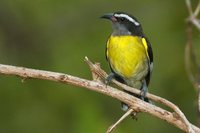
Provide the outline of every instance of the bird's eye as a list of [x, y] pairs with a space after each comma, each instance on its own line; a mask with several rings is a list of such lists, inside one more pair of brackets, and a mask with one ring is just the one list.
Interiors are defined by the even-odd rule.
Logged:
[[126, 19], [123, 17], [121, 17], [120, 20], [123, 21]]

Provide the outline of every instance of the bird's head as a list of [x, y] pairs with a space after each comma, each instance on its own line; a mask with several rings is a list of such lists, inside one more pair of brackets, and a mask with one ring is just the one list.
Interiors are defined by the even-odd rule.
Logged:
[[116, 12], [114, 13], [109, 13], [102, 16], [101, 18], [107, 19], [111, 21], [113, 27], [113, 31], [112, 35], [136, 35], [141, 36], [142, 34], [142, 29], [141, 25], [135, 17], [129, 14], [122, 12]]

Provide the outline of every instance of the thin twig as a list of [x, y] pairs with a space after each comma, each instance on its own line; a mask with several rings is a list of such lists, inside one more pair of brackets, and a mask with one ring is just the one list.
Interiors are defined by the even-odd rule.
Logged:
[[194, 17], [197, 17], [200, 11], [200, 0], [199, 0], [198, 4], [194, 12]]
[[190, 0], [186, 0], [186, 5], [188, 9], [189, 14], [192, 15], [193, 15], [193, 9], [192, 11], [191, 1]]
[[[186, 4], [189, 14], [188, 20], [187, 23], [187, 42], [185, 48], [185, 61], [186, 71], [191, 82], [194, 87], [197, 91], [198, 95], [198, 115], [200, 115], [200, 65], [197, 59], [197, 55], [195, 49], [193, 45], [193, 26], [197, 28], [200, 32], [200, 22], [198, 18], [197, 18], [200, 12], [200, 0], [199, 1], [197, 6], [194, 12], [192, 11], [191, 0], [186, 0]], [[193, 72], [192, 70], [193, 68]]]
[[128, 116], [133, 112], [133, 109], [129, 109], [118, 121], [108, 128], [107, 132], [105, 133], [111, 133], [117, 126], [119, 124]]
[[[188, 129], [184, 122], [178, 117], [172, 113], [168, 111], [154, 105], [145, 102], [131, 95], [110, 86], [106, 86], [105, 84], [92, 80], [93, 81], [73, 76], [66, 74], [54, 72], [38, 70], [26, 68], [0, 64], [0, 72], [1, 74], [10, 75], [15, 75], [25, 79], [34, 78], [47, 80], [69, 84], [89, 89], [90, 90], [95, 91], [114, 98], [129, 105], [132, 110], [139, 112], [145, 112], [166, 121], [171, 124], [177, 127], [186, 132], [188, 132]], [[191, 124], [192, 128], [196, 133], [200, 133], [200, 129], [197, 127]]]
[[[192, 72], [191, 67], [191, 63], [192, 61], [195, 66], [196, 64], [196, 56], [194, 52], [192, 40], [192, 25], [189, 21], [187, 24], [187, 42], [185, 48], [185, 65], [186, 71], [188, 75], [189, 79], [193, 85], [195, 85], [196, 81], [196, 79], [193, 73]], [[194, 86], [195, 87], [196, 89], [196, 86]]]
[[200, 21], [196, 18], [198, 15], [200, 9], [198, 8], [200, 8], [199, 5], [200, 7], [199, 3], [196, 9], [194, 14], [193, 12], [191, 4], [191, 1], [190, 0], [186, 0], [186, 5], [189, 13], [189, 17], [188, 17], [187, 21], [191, 22], [199, 31], [200, 29]]

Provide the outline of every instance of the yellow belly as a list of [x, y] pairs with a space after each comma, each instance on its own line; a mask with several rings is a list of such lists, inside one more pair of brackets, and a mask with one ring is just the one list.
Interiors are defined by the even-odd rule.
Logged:
[[112, 69], [118, 74], [124, 78], [134, 78], [137, 80], [143, 79], [146, 75], [148, 71], [148, 58], [146, 52], [146, 50], [142, 42], [142, 38], [134, 36], [111, 36], [108, 41], [107, 44], [107, 48], [106, 55]]

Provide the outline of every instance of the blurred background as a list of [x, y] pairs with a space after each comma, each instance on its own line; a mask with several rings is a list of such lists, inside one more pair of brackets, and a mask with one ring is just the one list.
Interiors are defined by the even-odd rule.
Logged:
[[[119, 0], [115, 1], [101, 0], [87, 0], [83, 1], [79, 0], [36, 0], [32, 1], [26, 0], [0, 0], [0, 63], [27, 67], [32, 68], [61, 72], [84, 78], [91, 79], [91, 74], [87, 66], [83, 60], [86, 55], [93, 61], [101, 63], [102, 67], [105, 71], [110, 72], [108, 65], [105, 58], [105, 49], [106, 41], [111, 31], [111, 26], [107, 21], [99, 19], [100, 16], [106, 13], [117, 11], [123, 11], [131, 13], [139, 19], [142, 24], [145, 33], [149, 39], [153, 47], [154, 57], [154, 71], [149, 89], [151, 93], [158, 95], [167, 99], [178, 105], [185, 114], [189, 121], [195, 124], [197, 119], [196, 93], [188, 79], [185, 71], [184, 62], [184, 49], [186, 42], [186, 27], [185, 20], [188, 15], [184, 1], [180, 0], [175, 1], [171, 0], [166, 1], [160, 0], [137, 0], [131, 1]], [[0, 75], [0, 133], [102, 133], [124, 113], [121, 109], [120, 102], [112, 98], [82, 88], [49, 81], [30, 79], [22, 83], [19, 77]], [[127, 118], [115, 131], [115, 133], [129, 133], [133, 132], [137, 133], [144, 132], [155, 133], [160, 132], [167, 133], [172, 132], [181, 133], [182, 131], [167, 123], [150, 115], [144, 113], [140, 113], [137, 121]], [[199, 35], [196, 35], [196, 41], [200, 40]], [[197, 4], [197, 0], [193, 0], [193, 5]]]

